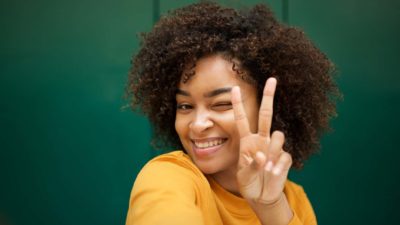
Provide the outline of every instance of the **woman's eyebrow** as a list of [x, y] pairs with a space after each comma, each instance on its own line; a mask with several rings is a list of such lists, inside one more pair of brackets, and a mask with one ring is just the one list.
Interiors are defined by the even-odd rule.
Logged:
[[222, 88], [219, 88], [204, 94], [204, 98], [205, 97], [209, 98], [214, 97], [221, 94], [231, 92], [232, 87], [226, 87]]
[[189, 92], [183, 91], [185, 90], [177, 89], [177, 91], [176, 95], [190, 96]]

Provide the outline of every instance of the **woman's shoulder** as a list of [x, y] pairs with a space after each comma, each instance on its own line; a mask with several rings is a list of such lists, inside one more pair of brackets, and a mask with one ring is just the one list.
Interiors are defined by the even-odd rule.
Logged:
[[162, 186], [166, 187], [171, 186], [181, 186], [192, 185], [200, 182], [202, 183], [207, 180], [201, 172], [191, 160], [189, 156], [182, 151], [175, 151], [167, 153], [158, 156], [149, 161], [142, 169], [139, 173], [137, 177], [135, 182], [135, 186], [151, 186], [155, 185], [158, 187]]
[[199, 176], [204, 176], [187, 154], [180, 150], [176, 150], [178, 151], [174, 151], [160, 155], [156, 157], [151, 160], [144, 166], [142, 170], [162, 170], [166, 172], [173, 173], [188, 173]]
[[169, 224], [183, 224], [186, 218], [195, 218], [198, 220], [202, 219], [200, 210], [196, 205], [196, 203], [203, 192], [209, 185], [204, 176], [185, 153], [181, 151], [174, 151], [156, 157], [149, 161], [142, 169], [137, 176], [131, 193], [129, 209], [127, 219], [127, 224], [165, 224], [165, 220]]
[[302, 186], [292, 181], [287, 180], [286, 184], [285, 182], [284, 192], [296, 218], [301, 221], [307, 221], [309, 222], [303, 224], [316, 224], [316, 220], [314, 212], [311, 204]]
[[189, 165], [190, 169], [194, 165], [190, 158], [186, 153], [181, 150], [175, 150], [177, 151], [173, 151], [159, 155], [150, 160], [146, 165], [146, 166], [154, 164], [165, 163], [170, 163], [178, 165], [185, 167], [188, 167]]

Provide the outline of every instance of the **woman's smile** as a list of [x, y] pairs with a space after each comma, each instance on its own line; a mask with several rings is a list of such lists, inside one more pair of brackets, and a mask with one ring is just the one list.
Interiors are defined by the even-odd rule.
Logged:
[[200, 158], [204, 157], [208, 157], [222, 148], [225, 143], [228, 139], [226, 138], [207, 138], [205, 139], [196, 139], [192, 141], [193, 145], [192, 146], [194, 153]]

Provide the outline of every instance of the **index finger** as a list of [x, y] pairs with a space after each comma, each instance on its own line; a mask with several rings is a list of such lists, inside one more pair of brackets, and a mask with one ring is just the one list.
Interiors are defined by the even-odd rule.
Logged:
[[259, 116], [258, 131], [259, 135], [266, 137], [270, 137], [270, 131], [272, 122], [273, 112], [273, 105], [274, 95], [276, 87], [277, 81], [275, 78], [271, 77], [267, 81], [264, 88], [262, 100], [259, 112]]
[[233, 110], [237, 128], [238, 128], [239, 134], [241, 138], [246, 136], [250, 134], [250, 132], [249, 123], [247, 119], [246, 112], [245, 112], [241, 96], [240, 89], [238, 86], [236, 86], [232, 88], [231, 94], [231, 98]]

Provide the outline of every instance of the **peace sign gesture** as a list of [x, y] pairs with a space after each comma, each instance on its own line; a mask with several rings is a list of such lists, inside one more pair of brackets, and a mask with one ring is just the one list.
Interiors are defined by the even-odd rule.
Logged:
[[266, 204], [271, 204], [279, 200], [282, 196], [284, 186], [292, 161], [291, 155], [283, 150], [284, 138], [284, 134], [278, 130], [270, 134], [273, 112], [273, 101], [277, 82], [275, 78], [268, 78], [263, 92], [263, 96], [259, 112], [258, 127], [258, 133], [251, 133], [249, 122], [245, 112], [239, 87], [232, 88], [232, 101], [236, 123], [240, 137], [240, 153], [238, 164], [237, 180], [240, 192], [243, 197], [249, 201]]

